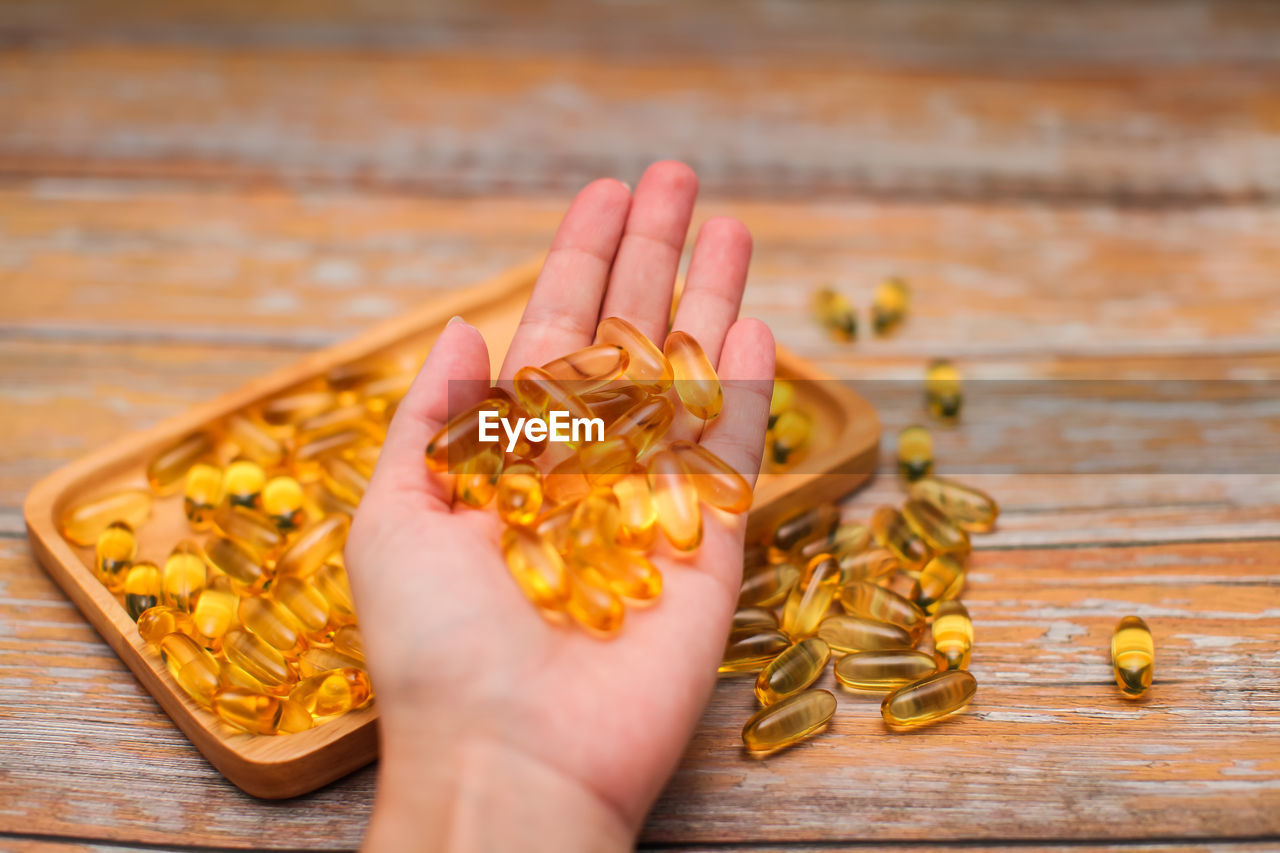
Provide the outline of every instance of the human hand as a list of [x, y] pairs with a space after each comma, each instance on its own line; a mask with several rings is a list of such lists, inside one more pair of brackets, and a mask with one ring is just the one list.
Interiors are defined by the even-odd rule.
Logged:
[[[476, 329], [455, 319], [441, 334], [389, 428], [380, 459], [348, 538], [346, 557], [380, 712], [382, 749], [376, 808], [366, 844], [371, 849], [614, 849], [630, 847], [649, 807], [671, 774], [710, 694], [740, 585], [745, 519], [705, 509], [703, 545], [691, 556], [661, 544], [650, 557], [665, 577], [663, 593], [651, 608], [631, 610], [620, 634], [608, 641], [544, 619], [511, 579], [498, 544], [503, 522], [491, 511], [452, 507], [449, 484], [424, 466], [423, 448], [448, 417], [450, 380], [487, 384], [491, 373], [485, 343]], [[660, 345], [667, 335], [673, 285], [696, 194], [696, 176], [683, 164], [662, 161], [648, 168], [633, 194], [617, 180], [598, 180], [579, 192], [561, 223], [498, 378], [508, 380], [523, 365], [540, 364], [590, 344], [600, 318], [622, 316]], [[753, 482], [762, 453], [774, 359], [773, 336], [759, 320], [737, 319], [751, 248], [750, 234], [738, 220], [717, 217], [701, 227], [673, 327], [698, 339], [724, 381], [724, 411], [701, 430], [701, 442]], [[674, 426], [696, 441], [701, 423], [690, 418]]]

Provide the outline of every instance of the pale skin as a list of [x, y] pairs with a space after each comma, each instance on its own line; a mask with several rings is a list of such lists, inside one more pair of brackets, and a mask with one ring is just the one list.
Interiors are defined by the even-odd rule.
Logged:
[[[650, 608], [631, 608], [620, 634], [607, 640], [547, 620], [527, 601], [509, 574], [497, 544], [503, 526], [493, 512], [451, 507], [449, 480], [426, 470], [422, 451], [448, 415], [448, 380], [488, 380], [491, 362], [479, 331], [455, 318], [442, 333], [390, 426], [381, 457], [350, 534], [346, 554], [381, 718], [381, 755], [376, 803], [365, 846], [370, 850], [629, 850], [648, 810], [676, 765], [710, 694], [740, 585], [745, 517], [706, 512], [704, 541], [694, 556], [680, 555], [663, 543], [653, 558], [665, 578], [661, 598]], [[696, 175], [684, 164], [663, 161], [648, 168], [633, 192], [617, 180], [598, 180], [580, 191], [565, 214], [498, 379], [593, 343], [597, 322], [608, 315], [624, 317], [660, 344], [666, 335], [674, 282], [697, 191]], [[715, 217], [701, 226], [693, 249], [684, 293], [671, 328], [687, 331], [699, 341], [725, 381], [724, 412], [706, 427], [686, 415], [675, 425], [679, 436], [697, 439], [743, 473], [758, 470], [768, 412], [768, 382], [774, 371], [774, 340], [763, 322], [737, 318], [751, 251], [750, 234], [739, 220]]]

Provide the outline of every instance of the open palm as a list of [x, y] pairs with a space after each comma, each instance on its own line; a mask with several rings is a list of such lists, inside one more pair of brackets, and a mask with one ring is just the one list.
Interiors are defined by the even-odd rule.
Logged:
[[[503, 525], [493, 512], [451, 507], [449, 485], [423, 465], [423, 448], [447, 417], [450, 380], [489, 380], [490, 365], [484, 341], [474, 328], [455, 321], [444, 330], [392, 422], [379, 464], [352, 528], [346, 553], [382, 718], [383, 779], [426, 773], [425, 787], [458, 785], [464, 773], [450, 766], [457, 752], [483, 743], [482, 754], [499, 757], [483, 772], [523, 774], [580, 792], [633, 834], [674, 767], [710, 693], [740, 583], [744, 520], [704, 508], [704, 543], [694, 555], [680, 555], [662, 543], [652, 557], [664, 576], [663, 595], [648, 608], [631, 607], [621, 633], [610, 641], [546, 621], [525, 598], [507, 571], [498, 543]], [[590, 344], [600, 318], [620, 315], [661, 345], [667, 333], [673, 286], [696, 193], [696, 178], [688, 166], [667, 162], [650, 166], [633, 193], [612, 179], [594, 182], [577, 195], [559, 229], [498, 378], [507, 380], [523, 365], [539, 364]], [[749, 233], [738, 220], [711, 219], [700, 230], [673, 327], [690, 333], [700, 342], [725, 382], [725, 410], [704, 428], [692, 418], [677, 419], [673, 431], [701, 442], [743, 473], [758, 470], [768, 410], [767, 382], [774, 374], [774, 344], [766, 326], [737, 316], [751, 249]]]

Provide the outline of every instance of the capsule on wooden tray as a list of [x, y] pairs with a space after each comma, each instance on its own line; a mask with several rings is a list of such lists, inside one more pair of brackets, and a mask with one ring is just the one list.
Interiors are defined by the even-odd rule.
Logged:
[[213, 510], [222, 502], [223, 471], [217, 466], [205, 463], [196, 463], [188, 472], [183, 491], [183, 507], [190, 526], [198, 530], [211, 527]]
[[276, 427], [292, 425], [312, 416], [336, 407], [338, 403], [338, 395], [328, 389], [305, 389], [284, 394], [267, 401], [260, 409], [260, 415], [263, 421], [270, 426]]
[[148, 462], [146, 473], [149, 485], [156, 493], [164, 495], [173, 493], [181, 489], [190, 468], [198, 462], [208, 462], [215, 458], [216, 450], [214, 438], [207, 432], [201, 431], [183, 437], [159, 452]]
[[723, 404], [723, 394], [720, 380], [702, 348], [692, 336], [682, 331], [674, 331], [668, 335], [663, 351], [673, 370], [675, 387], [678, 395], [687, 410], [696, 417], [703, 420], [713, 419], [719, 414]]
[[302, 486], [295, 477], [287, 475], [279, 475], [268, 480], [264, 486], [261, 498], [261, 508], [265, 515], [283, 532], [295, 530], [306, 522], [305, 503], [305, 493]]
[[948, 359], [934, 359], [927, 365], [925, 377], [925, 390], [926, 406], [931, 416], [945, 423], [952, 423], [959, 419], [963, 403], [962, 384], [960, 370]]
[[947, 670], [938, 672], [899, 688], [884, 698], [881, 708], [882, 716], [889, 728], [896, 730], [908, 730], [924, 726], [943, 720], [960, 712], [967, 706], [976, 691], [976, 679], [966, 670]]
[[59, 530], [66, 539], [76, 545], [84, 547], [94, 546], [99, 535], [115, 522], [124, 522], [136, 531], [146, 522], [151, 514], [152, 496], [150, 492], [139, 489], [125, 489], [92, 498], [73, 506], [63, 513], [59, 520]]
[[919, 425], [910, 425], [898, 433], [897, 449], [898, 471], [901, 477], [910, 483], [930, 475], [934, 465], [932, 436], [927, 429]]
[[890, 691], [925, 677], [937, 671], [936, 661], [926, 653], [912, 649], [889, 649], [855, 652], [840, 658], [834, 668], [835, 677], [840, 684], [854, 690], [878, 692]]
[[321, 460], [319, 464], [320, 481], [329, 492], [340, 500], [353, 507], [358, 507], [369, 485], [369, 475], [364, 472], [348, 457], [340, 455], [334, 455]]
[[351, 524], [351, 517], [344, 513], [333, 513], [300, 531], [278, 560], [275, 571], [281, 576], [310, 577], [327, 559], [342, 552]]
[[208, 568], [200, 548], [194, 541], [184, 540], [177, 543], [166, 560], [162, 569], [162, 602], [168, 605], [189, 612], [194, 608], [195, 602], [206, 586]]
[[319, 589], [310, 582], [293, 577], [283, 577], [272, 585], [269, 593], [272, 600], [287, 610], [309, 635], [322, 631], [329, 625], [331, 608], [330, 602]]
[[742, 734], [744, 745], [753, 752], [768, 753], [792, 745], [817, 732], [828, 724], [835, 712], [837, 704], [834, 695], [825, 690], [815, 689], [801, 692], [772, 705], [767, 706], [752, 716], [744, 726]]
[[755, 685], [755, 695], [762, 705], [770, 705], [809, 687], [822, 673], [830, 656], [830, 647], [823, 639], [810, 637], [800, 641], [784, 650], [761, 670]]
[[159, 604], [162, 590], [161, 583], [161, 572], [155, 564], [147, 561], [138, 561], [133, 564], [126, 574], [123, 587], [125, 608], [130, 617], [136, 621], [145, 611]]
[[278, 734], [281, 729], [285, 701], [279, 697], [254, 693], [240, 689], [220, 690], [213, 699], [213, 711], [218, 718], [235, 727], [254, 734], [265, 735]]
[[541, 369], [580, 395], [599, 390], [623, 374], [630, 362], [629, 352], [621, 346], [601, 343], [584, 348], [543, 364]]
[[624, 375], [635, 384], [655, 394], [661, 394], [671, 387], [674, 376], [673, 368], [663, 351], [659, 348], [632, 324], [618, 317], [608, 317], [597, 326], [596, 339], [600, 344], [609, 344], [623, 348], [629, 356]]
[[345, 624], [354, 621], [355, 617], [353, 600], [347, 573], [343, 565], [331, 559], [326, 561], [309, 580], [324, 596], [330, 605], [332, 621], [338, 624]]
[[915, 604], [929, 614], [933, 614], [941, 602], [956, 598], [963, 588], [965, 577], [964, 566], [960, 559], [950, 554], [939, 554], [924, 565], [912, 588], [910, 597]]
[[724, 653], [718, 671], [723, 674], [759, 671], [791, 645], [789, 638], [776, 628], [764, 626], [750, 626], [732, 631], [727, 641]]
[[967, 553], [971, 547], [968, 535], [963, 529], [956, 525], [939, 509], [929, 502], [912, 498], [905, 502], [901, 511], [903, 518], [911, 528], [926, 544], [934, 553]]
[[145, 642], [157, 646], [164, 637], [173, 633], [181, 633], [200, 643], [200, 636], [191, 613], [162, 604], [150, 608], [142, 613], [137, 620], [137, 627], [140, 635]]
[[300, 681], [289, 694], [289, 698], [300, 705], [315, 717], [325, 717], [348, 712], [364, 706], [372, 699], [373, 693], [369, 677], [363, 670], [354, 668], [339, 668], [306, 678]]
[[280, 651], [266, 641], [242, 628], [233, 628], [224, 635], [221, 648], [228, 659], [264, 685], [268, 691], [286, 693], [297, 680], [297, 674]]
[[243, 413], [236, 413], [227, 417], [225, 424], [227, 436], [238, 448], [242, 456], [253, 460], [267, 468], [278, 466], [284, 461], [286, 449], [283, 443], [273, 435], [266, 425]]
[[834, 650], [847, 653], [860, 651], [894, 649], [911, 649], [916, 639], [902, 626], [860, 616], [842, 615], [832, 615], [823, 620], [817, 628], [817, 635], [826, 641]]
[[231, 506], [256, 507], [267, 478], [264, 468], [255, 461], [240, 459], [228, 464], [223, 473], [222, 493]]
[[811, 442], [813, 431], [813, 423], [811, 417], [802, 410], [794, 409], [780, 415], [768, 433], [766, 441], [766, 455], [770, 463], [779, 468], [785, 467], [799, 459]]
[[1135, 699], [1144, 695], [1152, 684], [1154, 669], [1154, 642], [1150, 631], [1144, 620], [1139, 617], [1131, 615], [1120, 620], [1115, 629], [1111, 643], [1111, 655], [1116, 682], [1125, 698]]
[[114, 594], [122, 590], [126, 574], [137, 555], [137, 538], [131, 526], [123, 521], [110, 524], [98, 537], [95, 546], [95, 573], [99, 580]]
[[243, 506], [224, 504], [212, 513], [212, 525], [215, 531], [240, 545], [261, 561], [266, 561], [276, 556], [285, 544], [285, 536], [268, 516], [256, 510]]
[[321, 462], [329, 456], [342, 453], [354, 453], [362, 446], [373, 440], [367, 431], [360, 429], [348, 429], [322, 435], [295, 445], [289, 459], [289, 470], [300, 482], [313, 483], [321, 478]]
[[995, 500], [981, 490], [948, 479], [929, 477], [912, 482], [909, 488], [910, 498], [926, 501], [939, 509], [956, 525], [971, 532], [986, 532], [994, 528], [999, 512], [999, 507]]
[[792, 409], [795, 404], [795, 388], [792, 382], [785, 379], [775, 378], [770, 401], [768, 424], [768, 428], [773, 428], [777, 420], [783, 413]]
[[208, 584], [197, 599], [192, 615], [197, 631], [211, 643], [220, 641], [223, 636], [235, 623], [239, 597], [226, 576], [216, 575], [209, 579]]
[[741, 587], [738, 602], [739, 607], [759, 606], [766, 607], [774, 606], [786, 600], [800, 578], [800, 570], [789, 563], [769, 564], [746, 574]]
[[882, 547], [890, 551], [898, 560], [904, 571], [918, 571], [928, 556], [928, 550], [924, 542], [910, 527], [897, 509], [891, 506], [886, 505], [877, 508], [873, 514], [870, 523], [871, 532], [876, 542]]
[[334, 633], [333, 646], [335, 650], [363, 662], [365, 658], [363, 647], [362, 633], [357, 625], [344, 625]]
[[968, 611], [960, 601], [949, 600], [939, 603], [931, 628], [934, 644], [934, 655], [940, 667], [944, 669], [968, 669], [974, 636], [972, 623]]
[[804, 545], [819, 540], [827, 543], [840, 520], [840, 509], [833, 504], [824, 503], [795, 510], [781, 518], [773, 527], [768, 539], [770, 558], [776, 561], [785, 559]]
[[706, 448], [688, 441], [681, 440], [672, 443], [670, 448], [681, 462], [694, 485], [700, 500], [712, 506], [735, 514], [746, 512], [751, 508], [753, 492], [746, 479], [731, 466]]
[[218, 688], [219, 667], [213, 656], [187, 634], [173, 632], [160, 639], [159, 648], [168, 670], [180, 687], [197, 703], [206, 707], [211, 703]]
[[293, 654], [304, 644], [302, 625], [286, 608], [268, 597], [251, 595], [241, 599], [238, 606], [237, 613], [241, 625], [256, 636], [282, 652]]
[[696, 550], [702, 541], [703, 527], [697, 493], [693, 483], [676, 455], [671, 450], [662, 450], [653, 455], [647, 466], [649, 484], [653, 495], [658, 525], [671, 545], [678, 550], [686, 552]]
[[901, 626], [914, 638], [922, 636], [927, 624], [927, 617], [924, 611], [911, 601], [887, 588], [863, 580], [851, 580], [842, 584], [837, 591], [837, 597], [846, 614], [864, 617]]
[[806, 571], [809, 577], [803, 580], [792, 589], [784, 605], [781, 621], [782, 630], [795, 639], [810, 636], [817, 632], [833, 601], [841, 579], [839, 568], [835, 560], [827, 556], [819, 556]]
[[205, 541], [203, 551], [209, 564], [234, 582], [240, 590], [261, 590], [270, 579], [260, 558], [254, 553], [235, 541], [220, 535], [213, 535]]

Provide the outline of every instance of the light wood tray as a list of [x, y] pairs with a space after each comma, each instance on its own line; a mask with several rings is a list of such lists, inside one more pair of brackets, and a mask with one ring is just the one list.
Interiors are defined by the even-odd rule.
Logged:
[[[501, 363], [539, 269], [541, 260], [509, 270], [484, 284], [435, 301], [346, 342], [314, 354], [153, 427], [128, 436], [61, 469], [39, 482], [28, 495], [24, 509], [31, 544], [40, 562], [191, 741], [229, 780], [253, 796], [281, 799], [313, 790], [372, 761], [377, 756], [376, 704], [303, 733], [271, 737], [237, 732], [194, 703], [174, 682], [159, 655], [143, 642], [132, 619], [92, 573], [93, 550], [72, 546], [58, 532], [55, 521], [68, 506], [86, 497], [124, 487], [145, 487], [144, 466], [159, 449], [204, 425], [319, 375], [340, 364], [374, 356], [422, 355], [452, 315], [461, 315], [484, 333], [495, 366]], [[798, 383], [798, 401], [814, 418], [814, 438], [805, 472], [761, 476], [748, 526], [755, 532], [795, 505], [832, 499], [851, 491], [874, 470], [880, 428], [876, 413], [866, 401], [841, 384], [829, 380]], [[157, 499], [152, 519], [139, 530], [139, 553], [158, 560], [177, 539], [189, 536], [179, 496]], [[810, 365], [787, 351], [778, 351], [778, 376], [803, 380], [827, 379]]]

